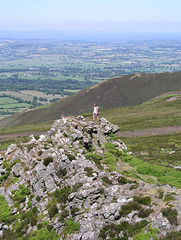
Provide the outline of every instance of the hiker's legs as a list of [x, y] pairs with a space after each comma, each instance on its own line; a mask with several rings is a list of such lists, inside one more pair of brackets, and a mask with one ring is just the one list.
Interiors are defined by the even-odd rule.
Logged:
[[95, 120], [95, 114], [93, 114], [93, 123]]

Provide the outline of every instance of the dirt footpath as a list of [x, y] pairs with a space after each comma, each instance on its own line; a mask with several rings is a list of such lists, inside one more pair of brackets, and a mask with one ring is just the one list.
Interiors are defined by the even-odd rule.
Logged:
[[132, 137], [145, 136], [162, 135], [172, 133], [177, 133], [181, 132], [181, 126], [167, 126], [169, 127], [153, 128], [142, 130], [131, 131], [117, 132], [116, 135], [118, 137]]
[[47, 132], [29, 132], [25, 133], [20, 133], [12, 134], [0, 135], [0, 141], [4, 141], [7, 137], [7, 141], [9, 138], [15, 138], [27, 136], [34, 135], [34, 136], [39, 135], [37, 136], [42, 135], [47, 135]]
[[[142, 130], [131, 131], [117, 132], [116, 135], [118, 137], [132, 137], [145, 136], [162, 135], [172, 133], [181, 133], [181, 126], [167, 126], [169, 127], [153, 128]], [[40, 135], [47, 135], [47, 132], [30, 132], [28, 133], [18, 133], [14, 134], [0, 135], [0, 141], [4, 141], [7, 138], [8, 141], [8, 138], [16, 138], [26, 136], [35, 135], [33, 136]]]

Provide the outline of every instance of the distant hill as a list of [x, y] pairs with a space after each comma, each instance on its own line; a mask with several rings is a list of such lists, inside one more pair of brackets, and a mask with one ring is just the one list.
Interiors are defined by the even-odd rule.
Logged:
[[47, 121], [54, 120], [60, 118], [63, 114], [64, 116], [71, 115], [77, 115], [88, 112], [91, 112], [93, 107], [94, 102], [98, 103], [100, 109], [107, 109], [128, 106], [132, 106], [140, 104], [146, 101], [156, 97], [167, 92], [181, 90], [181, 72], [175, 72], [173, 73], [164, 73], [154, 74], [138, 73], [127, 75], [120, 77], [115, 77], [93, 86], [83, 90], [73, 95], [46, 106], [24, 112], [18, 113], [11, 116], [0, 121], [0, 126], [1, 128], [5, 127], [30, 124]]

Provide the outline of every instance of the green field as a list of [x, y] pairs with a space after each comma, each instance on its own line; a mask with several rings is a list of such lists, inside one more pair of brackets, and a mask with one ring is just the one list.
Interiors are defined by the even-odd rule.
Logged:
[[14, 110], [22, 108], [24, 109], [28, 109], [30, 105], [25, 103], [12, 103], [10, 104], [6, 104], [0, 105], [0, 109], [9, 109]]
[[18, 103], [18, 101], [14, 99], [7, 97], [0, 97], [0, 105], [5, 105], [14, 104]]
[[0, 116], [2, 120], [3, 118], [16, 112], [17, 112], [29, 109], [31, 106], [32, 105], [24, 102], [25, 103], [23, 103], [17, 100], [10, 97], [6, 97], [0, 96]]
[[91, 81], [93, 85], [95, 81], [98, 82], [115, 76], [119, 76], [136, 72], [145, 72], [149, 73], [164, 72], [171, 72], [181, 70], [181, 65], [180, 61], [181, 57], [180, 50], [180, 41], [130, 41], [108, 42], [82, 42], [65, 41], [27, 40], [11, 40], [13, 41], [0, 40], [0, 49], [2, 49], [0, 56], [1, 69], [0, 74], [0, 79], [14, 77], [33, 81], [42, 80], [53, 80], [62, 81], [70, 79], [80, 81]]

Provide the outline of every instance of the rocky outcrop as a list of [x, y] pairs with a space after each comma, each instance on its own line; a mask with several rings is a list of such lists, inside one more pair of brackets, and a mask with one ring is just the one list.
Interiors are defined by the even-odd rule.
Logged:
[[[53, 228], [58, 235], [54, 239], [92, 240], [118, 237], [122, 237], [132, 239], [134, 235], [139, 234], [139, 225], [142, 233], [155, 234], [158, 238], [174, 230], [180, 232], [181, 212], [179, 201], [180, 191], [169, 186], [164, 187], [164, 194], [168, 192], [177, 192], [178, 197], [169, 202], [173, 205], [177, 212], [176, 218], [177, 222], [169, 221], [162, 209], [166, 206], [160, 198], [156, 197], [156, 194], [163, 189], [163, 187], [153, 185], [137, 180], [129, 179], [122, 175], [120, 167], [121, 156], [127, 152], [127, 148], [123, 141], [116, 138], [113, 134], [120, 129], [103, 118], [102, 118], [99, 124], [91, 122], [86, 122], [84, 118], [80, 116], [72, 119], [66, 118], [56, 120], [46, 135], [41, 135], [37, 140], [33, 135], [28, 143], [21, 144], [18, 146], [14, 144], [9, 146], [4, 154], [0, 156], [0, 176], [4, 176], [1, 181], [0, 194], [6, 201], [10, 213], [16, 216], [12, 221], [5, 221], [0, 226], [0, 234], [5, 235], [9, 231], [18, 236], [17, 229], [21, 229], [23, 236], [35, 230], [39, 230], [45, 228], [49, 229], [50, 234]], [[31, 211], [33, 212], [33, 217], [26, 225], [24, 219], [30, 215]], [[128, 226], [132, 226], [133, 231], [127, 230]]]

